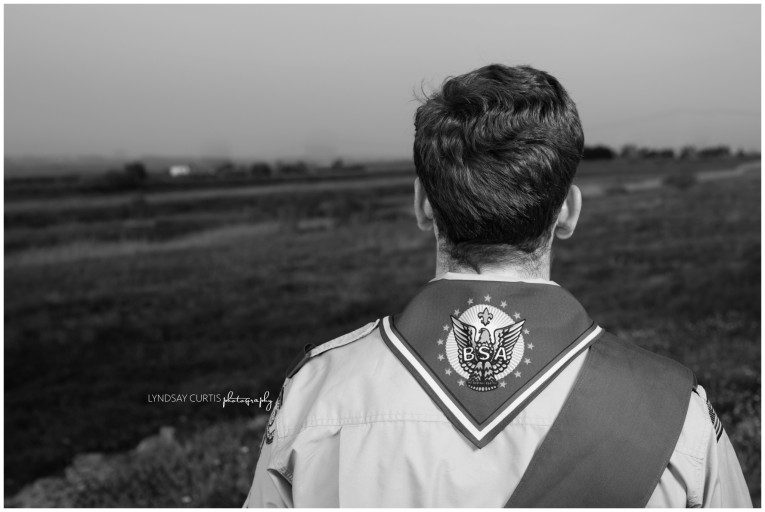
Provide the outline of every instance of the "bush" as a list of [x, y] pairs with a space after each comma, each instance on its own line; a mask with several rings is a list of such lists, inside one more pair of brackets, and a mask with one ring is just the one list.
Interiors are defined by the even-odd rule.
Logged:
[[144, 165], [140, 162], [132, 162], [125, 165], [122, 171], [111, 170], [91, 180], [86, 181], [81, 188], [83, 191], [100, 192], [120, 192], [141, 189], [145, 188], [148, 178], [148, 174]]
[[629, 193], [629, 192], [625, 186], [620, 184], [621, 185], [616, 185], [610, 186], [606, 188], [606, 195], [610, 196], [619, 195], [623, 195]]
[[145, 167], [142, 162], [137, 161], [126, 164], [124, 168], [124, 174], [126, 179], [136, 184], [141, 184], [146, 181], [148, 175]]
[[216, 425], [191, 436], [185, 443], [176, 440], [173, 428], [163, 427], [158, 435], [145, 439], [133, 450], [124, 454], [108, 455], [94, 453], [77, 456], [61, 477], [40, 479], [6, 500], [6, 506], [17, 507], [241, 507], [246, 497], [254, 472], [260, 441], [266, 422], [266, 417], [261, 415], [249, 422], [241, 420]]
[[677, 189], [684, 190], [689, 188], [698, 182], [697, 177], [693, 174], [673, 174], [663, 179], [663, 184]]
[[585, 146], [583, 152], [583, 160], [590, 160], [611, 159], [615, 158], [616, 154], [614, 150], [606, 146], [600, 145], [591, 147]]
[[277, 174], [285, 176], [292, 175], [307, 175], [309, 170], [307, 164], [301, 161], [293, 163], [277, 163]]
[[251, 176], [259, 178], [268, 178], [272, 176], [272, 172], [271, 168], [269, 164], [265, 162], [257, 162], [252, 164], [250, 168], [250, 172]]

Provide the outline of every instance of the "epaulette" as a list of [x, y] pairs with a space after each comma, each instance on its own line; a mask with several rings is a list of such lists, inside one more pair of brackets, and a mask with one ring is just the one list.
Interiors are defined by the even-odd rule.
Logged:
[[287, 380], [292, 378], [302, 367], [307, 361], [314, 357], [327, 351], [347, 344], [357, 340], [365, 336], [371, 332], [377, 327], [379, 320], [375, 320], [358, 329], [326, 342], [317, 345], [311, 344], [307, 344], [290, 365], [286, 375]]

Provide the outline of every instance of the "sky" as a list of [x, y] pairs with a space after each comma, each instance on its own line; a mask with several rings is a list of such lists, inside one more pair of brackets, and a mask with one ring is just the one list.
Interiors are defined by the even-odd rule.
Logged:
[[577, 104], [588, 144], [604, 143], [617, 148], [626, 143], [664, 147], [723, 144], [736, 148], [760, 150], [760, 5], [397, 5], [5, 5], [5, 155], [66, 156], [214, 155], [235, 158], [306, 158], [321, 161], [330, 159], [409, 158], [411, 152], [417, 95], [436, 89], [444, 79], [495, 62], [511, 65], [528, 64], [556, 75]]

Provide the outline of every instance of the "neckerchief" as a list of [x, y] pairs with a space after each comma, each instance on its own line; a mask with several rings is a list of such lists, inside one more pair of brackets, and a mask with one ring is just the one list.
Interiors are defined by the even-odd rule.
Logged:
[[385, 342], [457, 429], [479, 448], [487, 444], [569, 363], [592, 343], [602, 332], [572, 295], [552, 282], [517, 282], [462, 279], [431, 280], [410, 302], [400, 315], [383, 318], [381, 331]]

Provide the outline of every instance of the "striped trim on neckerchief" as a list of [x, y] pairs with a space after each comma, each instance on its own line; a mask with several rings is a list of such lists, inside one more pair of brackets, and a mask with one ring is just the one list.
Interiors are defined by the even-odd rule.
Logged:
[[501, 430], [578, 355], [597, 339], [603, 330], [593, 323], [576, 300], [561, 287], [538, 283], [457, 279], [446, 279], [429, 282], [399, 316], [383, 318], [380, 328], [384, 341], [454, 425], [476, 446], [483, 447]]

